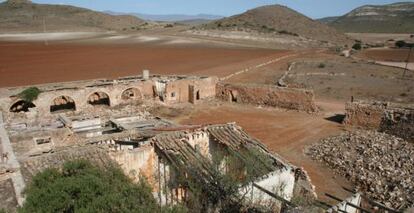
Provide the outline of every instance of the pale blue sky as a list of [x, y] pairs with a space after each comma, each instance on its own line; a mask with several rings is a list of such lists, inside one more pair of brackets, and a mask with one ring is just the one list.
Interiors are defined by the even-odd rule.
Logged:
[[66, 4], [89, 8], [100, 11], [109, 10], [119, 12], [135, 12], [151, 14], [211, 14], [227, 16], [234, 15], [262, 5], [275, 4], [280, 4], [285, 5], [306, 15], [312, 18], [319, 18], [329, 16], [333, 16], [342, 15], [359, 6], [370, 4], [385, 4], [399, 2], [398, 0], [33, 0], [33, 2], [39, 3]]

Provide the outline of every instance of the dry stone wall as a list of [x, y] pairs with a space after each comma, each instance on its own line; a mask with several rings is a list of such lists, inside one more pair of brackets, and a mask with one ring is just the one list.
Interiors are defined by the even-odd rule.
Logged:
[[317, 160], [323, 162], [340, 174], [356, 184], [357, 190], [362, 192], [370, 197], [371, 199], [379, 201], [389, 207], [396, 208], [405, 208], [414, 207], [414, 144], [408, 142], [400, 138], [390, 135], [373, 131], [356, 131], [345, 133], [341, 135], [325, 139], [320, 143], [315, 145], [308, 149], [307, 153]]
[[240, 84], [228, 84], [218, 83], [216, 87], [216, 97], [221, 100], [226, 101], [238, 103], [253, 104], [274, 107], [278, 107], [287, 109], [304, 111], [309, 112], [316, 112], [318, 109], [315, 103], [314, 98], [314, 93], [310, 90], [290, 88], [284, 88], [271, 85]]
[[344, 122], [347, 125], [351, 126], [355, 126], [364, 128], [383, 132], [403, 138], [411, 142], [414, 142], [414, 108], [410, 106], [403, 106], [391, 103], [375, 102], [355, 102], [351, 103], [346, 103], [346, 116]]

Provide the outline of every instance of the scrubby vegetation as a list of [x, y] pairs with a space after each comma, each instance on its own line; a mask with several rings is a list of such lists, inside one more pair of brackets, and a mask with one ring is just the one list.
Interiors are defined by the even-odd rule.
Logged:
[[18, 94], [18, 97], [27, 102], [31, 102], [37, 99], [37, 98], [41, 92], [41, 90], [36, 87], [31, 87], [24, 90]]
[[321, 63], [318, 65], [319, 66], [317, 67], [322, 69], [326, 67], [327, 66], [323, 63]]
[[[115, 167], [105, 168], [105, 169], [94, 166], [87, 161], [81, 160], [71, 162], [67, 162], [62, 169], [48, 169], [36, 175], [26, 190], [26, 202], [19, 212], [123, 212], [159, 212], [160, 208], [157, 203], [152, 194], [152, 190], [144, 178], [137, 184], [133, 183], [119, 168]], [[182, 212], [181, 209], [175, 208], [173, 209], [163, 209], [162, 212]]]
[[412, 48], [414, 47], [414, 43], [408, 43], [402, 40], [400, 40], [396, 42], [395, 45], [397, 48]]
[[356, 43], [352, 46], [352, 49], [357, 50], [361, 50], [362, 48], [362, 47], [361, 43], [358, 42]]

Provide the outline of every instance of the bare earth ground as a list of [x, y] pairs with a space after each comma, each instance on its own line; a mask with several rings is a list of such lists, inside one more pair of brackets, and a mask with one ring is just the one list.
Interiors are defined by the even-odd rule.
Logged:
[[328, 58], [319, 58], [298, 60], [286, 80], [287, 83], [313, 89], [317, 97], [320, 98], [346, 101], [350, 100], [352, 95], [355, 99], [366, 99], [387, 101], [408, 103], [414, 101], [414, 77], [413, 73], [407, 73], [405, 78], [402, 78], [403, 70], [398, 68], [377, 65], [336, 56]]
[[365, 43], [369, 43], [373, 44], [378, 43], [384, 43], [390, 40], [396, 41], [401, 40], [405, 40], [410, 42], [414, 41], [414, 38], [410, 38], [411, 34], [399, 34], [379, 33], [347, 33], [347, 35], [355, 39], [360, 40]]
[[[310, 62], [310, 67], [303, 66], [303, 73], [320, 71], [314, 65], [322, 62], [329, 66], [323, 71], [328, 73], [332, 70], [339, 73], [347, 72], [362, 80], [354, 91], [367, 90], [379, 96], [391, 88], [400, 88], [399, 82], [392, 81], [391, 85], [379, 85], [373, 88], [370, 81], [363, 80], [373, 74], [376, 79], [396, 73], [400, 74], [401, 69], [384, 67], [341, 59], [334, 55], [318, 49], [310, 49], [298, 51], [275, 50], [252, 48], [231, 47], [227, 45], [192, 44], [182, 39], [166, 45], [160, 45], [151, 37], [140, 37], [144, 42], [121, 42], [125, 37], [114, 36], [109, 38], [120, 42], [98, 42], [94, 39], [81, 42], [53, 42], [46, 47], [43, 43], [13, 42], [0, 42], [0, 87], [25, 85], [50, 82], [78, 80], [96, 78], [114, 78], [120, 76], [141, 74], [141, 69], [150, 69], [153, 74], [215, 75], [223, 77], [250, 67], [249, 71], [226, 80], [230, 82], [274, 84], [285, 73], [290, 62]], [[318, 83], [315, 89], [318, 105], [323, 109], [320, 114], [314, 115], [298, 112], [219, 103], [215, 102], [187, 107], [183, 110], [179, 109], [155, 109], [161, 111], [161, 115], [183, 124], [199, 124], [236, 122], [248, 132], [295, 165], [303, 166], [308, 172], [320, 198], [331, 203], [323, 194], [327, 192], [345, 199], [349, 194], [340, 188], [351, 184], [341, 177], [335, 176], [331, 170], [312, 160], [304, 154], [305, 147], [325, 137], [340, 134], [344, 127], [330, 118], [344, 113], [344, 102], [348, 97], [348, 93], [338, 95], [331, 92], [323, 92], [328, 86], [333, 91], [349, 91], [356, 80], [344, 81], [340, 76], [325, 81], [335, 86]], [[260, 64], [282, 57], [288, 57], [265, 66], [255, 67]], [[315, 81], [320, 83], [320, 76], [315, 75]]]
[[[364, 50], [357, 54], [357, 57], [364, 58], [371, 60], [378, 61], [384, 61], [401, 62], [405, 62], [408, 58], [409, 53], [410, 49], [399, 49], [383, 48], [380, 48], [376, 49], [370, 49]], [[414, 62], [414, 53], [412, 53], [409, 58], [409, 62]]]
[[192, 110], [177, 111], [173, 109], [170, 111], [164, 109], [164, 115], [175, 114], [171, 119], [179, 123], [189, 125], [210, 124], [235, 122], [246, 130], [250, 134], [260, 140], [269, 147], [272, 151], [277, 153], [295, 165], [304, 167], [310, 176], [313, 184], [315, 185], [319, 198], [327, 202], [333, 202], [324, 195], [325, 192], [344, 198], [350, 195], [347, 192], [342, 190], [341, 186], [349, 187], [350, 183], [335, 174], [321, 164], [310, 159], [304, 152], [305, 147], [326, 137], [339, 134], [343, 131], [342, 125], [336, 122], [326, 119], [339, 113], [343, 113], [343, 103], [319, 103], [319, 105], [325, 109], [320, 114], [315, 115], [299, 112], [265, 108], [259, 108], [254, 106], [238, 105], [234, 105], [226, 103], [197, 104]]
[[285, 55], [288, 51], [259, 49], [197, 46], [186, 45], [168, 46], [155, 45], [139, 43], [135, 44], [80, 44], [52, 43], [47, 46], [42, 43], [22, 43], [0, 42], [0, 87], [38, 84], [42, 83], [68, 81], [98, 78], [113, 78], [124, 76], [141, 74], [142, 69], [150, 69], [153, 74], [160, 74], [211, 75], [224, 76], [243, 68], [264, 62]]

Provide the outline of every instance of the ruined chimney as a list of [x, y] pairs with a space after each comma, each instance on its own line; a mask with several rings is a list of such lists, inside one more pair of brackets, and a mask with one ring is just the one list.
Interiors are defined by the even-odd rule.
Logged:
[[144, 80], [148, 80], [150, 75], [150, 71], [148, 70], [143, 70], [143, 75], [142, 75]]

